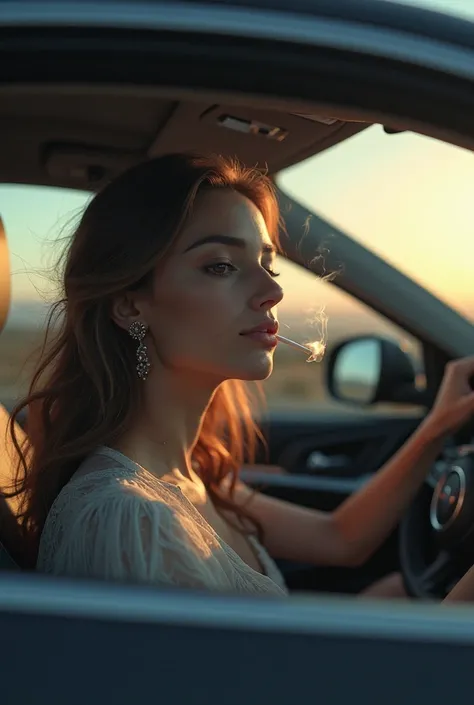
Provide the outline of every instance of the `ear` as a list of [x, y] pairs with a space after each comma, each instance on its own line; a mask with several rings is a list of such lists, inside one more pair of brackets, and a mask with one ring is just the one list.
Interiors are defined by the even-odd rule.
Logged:
[[132, 295], [129, 292], [119, 295], [112, 303], [111, 310], [111, 316], [116, 325], [125, 330], [128, 331], [131, 323], [141, 318], [141, 313]]

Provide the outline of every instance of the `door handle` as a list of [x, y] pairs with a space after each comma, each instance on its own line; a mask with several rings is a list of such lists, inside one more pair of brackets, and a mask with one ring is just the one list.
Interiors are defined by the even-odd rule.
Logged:
[[326, 470], [341, 470], [347, 468], [350, 463], [350, 457], [343, 455], [327, 455], [320, 451], [313, 451], [308, 456], [306, 462], [306, 469], [311, 472], [320, 472]]

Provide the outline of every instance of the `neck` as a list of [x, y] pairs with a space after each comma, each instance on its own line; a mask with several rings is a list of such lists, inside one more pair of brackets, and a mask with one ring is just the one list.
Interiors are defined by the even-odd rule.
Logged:
[[117, 448], [158, 477], [171, 473], [179, 477], [195, 478], [191, 462], [192, 452], [200, 433], [205, 414], [219, 385], [203, 378], [196, 380], [196, 375], [191, 378], [180, 373], [168, 373], [160, 375], [156, 372], [143, 382], [141, 407], [129, 430], [118, 441]]

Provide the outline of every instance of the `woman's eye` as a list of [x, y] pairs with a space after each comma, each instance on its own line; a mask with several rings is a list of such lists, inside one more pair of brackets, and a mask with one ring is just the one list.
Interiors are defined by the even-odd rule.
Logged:
[[[218, 262], [211, 265], [204, 266], [204, 271], [209, 274], [217, 276], [228, 276], [233, 272], [237, 271], [237, 268], [229, 262]], [[264, 267], [268, 274], [273, 278], [280, 276], [278, 272], [274, 271], [271, 266], [266, 266], [268, 267]]]
[[233, 272], [238, 270], [231, 263], [227, 262], [219, 262], [214, 264], [206, 266], [204, 269], [207, 273], [218, 276], [226, 276]]

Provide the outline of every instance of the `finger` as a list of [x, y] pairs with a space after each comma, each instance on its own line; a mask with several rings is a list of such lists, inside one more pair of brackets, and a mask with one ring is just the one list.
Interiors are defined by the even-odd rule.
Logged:
[[457, 376], [469, 376], [474, 375], [474, 356], [470, 356], [468, 357], [462, 358], [452, 361], [448, 363], [447, 368], [451, 373]]

